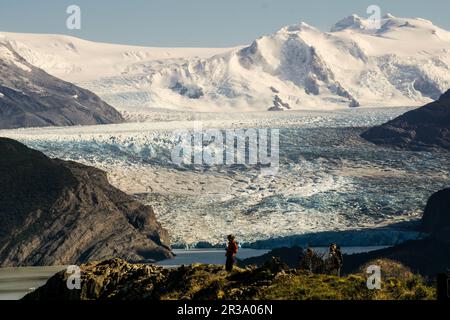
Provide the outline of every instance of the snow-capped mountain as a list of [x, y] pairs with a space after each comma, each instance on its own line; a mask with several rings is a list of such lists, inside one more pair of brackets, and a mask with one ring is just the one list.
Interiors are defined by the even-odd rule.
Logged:
[[354, 15], [341, 20], [328, 32], [323, 32], [305, 23], [285, 27], [273, 34], [258, 38], [248, 46], [218, 49], [172, 48], [149, 48], [95, 43], [64, 36], [48, 36], [2, 33], [4, 39], [31, 63], [54, 75], [94, 91], [129, 117], [143, 113], [150, 108], [162, 108], [205, 111], [256, 110], [273, 110], [275, 98], [278, 105], [288, 105], [292, 109], [306, 109], [367, 106], [396, 106], [421, 105], [436, 98], [450, 87], [450, 33], [427, 20], [399, 18], [389, 15], [383, 17], [380, 29], [372, 29], [369, 21]]
[[27, 127], [58, 126], [94, 124], [118, 123], [124, 120], [120, 113], [100, 99], [96, 94], [59, 79], [32, 65], [20, 56], [9, 44], [0, 42], [0, 128], [5, 129]]

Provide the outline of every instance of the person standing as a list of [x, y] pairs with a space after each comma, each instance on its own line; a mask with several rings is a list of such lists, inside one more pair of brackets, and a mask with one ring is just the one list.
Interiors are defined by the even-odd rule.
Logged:
[[314, 250], [313, 252], [312, 248], [308, 247], [305, 254], [302, 255], [300, 259], [300, 267], [302, 270], [306, 270], [312, 273], [314, 272], [313, 264], [314, 254]]
[[343, 266], [343, 257], [340, 246], [336, 246], [336, 250], [335, 251], [338, 261], [339, 268], [338, 266], [337, 276], [340, 277], [341, 275], [342, 270]]
[[330, 247], [329, 256], [331, 267], [332, 273], [340, 277], [341, 271], [343, 264], [343, 257], [340, 248], [335, 244], [331, 244]]
[[225, 257], [226, 255], [226, 260], [225, 267], [226, 271], [231, 272], [233, 268], [233, 266], [235, 262], [235, 257], [237, 253], [238, 249], [238, 244], [235, 240], [235, 237], [232, 235], [228, 235], [227, 239], [228, 241], [228, 245], [227, 247]]

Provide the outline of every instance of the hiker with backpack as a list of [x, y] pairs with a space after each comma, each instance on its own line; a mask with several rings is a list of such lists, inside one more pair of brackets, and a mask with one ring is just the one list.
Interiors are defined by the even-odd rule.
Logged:
[[226, 271], [231, 272], [233, 268], [234, 262], [235, 264], [235, 259], [238, 249], [238, 244], [235, 240], [235, 237], [232, 235], [228, 235], [227, 239], [228, 241], [228, 245], [227, 247], [225, 257], [226, 255], [226, 260], [225, 267]]
[[315, 254], [312, 248], [308, 247], [306, 251], [300, 258], [300, 269], [308, 271], [312, 273], [314, 273], [314, 263], [313, 261]]
[[329, 262], [332, 275], [333, 274], [338, 276], [339, 277], [341, 276], [341, 272], [343, 265], [343, 258], [342, 253], [340, 249], [340, 247], [335, 244], [331, 244], [330, 246], [329, 257]]

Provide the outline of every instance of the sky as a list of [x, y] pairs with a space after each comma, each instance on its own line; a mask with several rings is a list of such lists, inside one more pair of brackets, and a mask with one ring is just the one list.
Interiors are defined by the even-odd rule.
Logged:
[[[450, 9], [450, 0], [371, 0], [250, 0], [130, 0], [124, 1], [108, 0], [0, 0], [0, 31], [34, 33], [66, 34], [93, 41], [150, 46], [173, 47], [228, 47], [250, 43], [259, 36], [272, 33], [284, 26], [303, 21], [327, 32], [334, 23], [351, 14], [355, 13], [363, 17], [367, 17], [366, 9], [370, 5], [378, 5], [381, 9], [382, 14], [388, 13], [402, 17], [421, 17], [432, 21], [437, 25], [450, 31], [450, 20], [448, 16]], [[69, 5], [78, 5], [81, 10], [81, 30], [69, 30], [66, 26], [66, 21], [69, 16], [65, 11]]]

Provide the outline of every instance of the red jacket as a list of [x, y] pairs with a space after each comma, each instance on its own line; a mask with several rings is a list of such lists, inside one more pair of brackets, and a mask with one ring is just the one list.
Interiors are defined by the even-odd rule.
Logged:
[[227, 256], [231, 256], [235, 255], [238, 251], [238, 246], [236, 242], [234, 241], [233, 241], [229, 243], [227, 248], [226, 253]]

